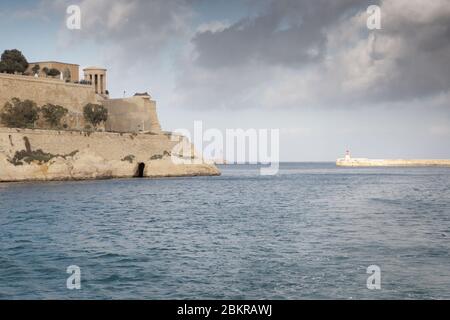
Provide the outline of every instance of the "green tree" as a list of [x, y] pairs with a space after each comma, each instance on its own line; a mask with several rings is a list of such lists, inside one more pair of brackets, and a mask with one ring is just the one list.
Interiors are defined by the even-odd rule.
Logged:
[[17, 98], [13, 98], [11, 101], [6, 103], [0, 115], [1, 121], [3, 124], [9, 127], [26, 128], [33, 127], [34, 123], [38, 120], [39, 116], [39, 109], [34, 101], [28, 100], [21, 101], [21, 100]]
[[0, 65], [0, 72], [5, 72], [10, 74], [19, 73], [24, 73], [27, 69], [29, 65], [25, 57], [19, 50], [14, 49], [12, 50], [5, 50], [1, 56]]
[[48, 70], [47, 75], [53, 77], [58, 76], [62, 73], [57, 69], [53, 68], [49, 70], [47, 69]]
[[39, 73], [40, 69], [40, 65], [39, 64], [35, 64], [37, 65], [34, 65], [32, 69], [33, 73], [34, 74], [35, 74]]
[[45, 104], [41, 109], [42, 114], [45, 119], [47, 123], [49, 123], [51, 127], [56, 127], [60, 125], [60, 122], [63, 117], [68, 113], [68, 109], [58, 105], [49, 104]]
[[64, 78], [65, 80], [69, 80], [70, 82], [71, 78], [71, 73], [69, 69], [67, 68], [66, 68], [63, 73]]
[[83, 109], [83, 112], [85, 120], [90, 123], [95, 127], [96, 127], [101, 123], [106, 121], [108, 117], [108, 110], [103, 106], [102, 105], [89, 103], [90, 104], [85, 105]]

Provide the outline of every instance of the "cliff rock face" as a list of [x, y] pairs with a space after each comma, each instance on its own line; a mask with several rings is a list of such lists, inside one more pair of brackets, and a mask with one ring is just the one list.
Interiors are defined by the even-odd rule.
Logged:
[[203, 163], [199, 157], [189, 152], [194, 148], [184, 137], [176, 137], [166, 134], [129, 134], [107, 133], [92, 133], [69, 131], [55, 131], [0, 128], [0, 181], [31, 181], [74, 180], [138, 177], [164, 177], [210, 175], [219, 175], [220, 173], [214, 165]]

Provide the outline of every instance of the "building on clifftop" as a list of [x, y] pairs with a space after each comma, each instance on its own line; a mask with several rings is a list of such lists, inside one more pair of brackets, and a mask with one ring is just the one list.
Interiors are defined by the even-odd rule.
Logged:
[[[100, 67], [88, 67], [83, 69], [83, 80], [79, 81], [79, 65], [52, 61], [44, 61], [30, 63], [25, 75], [9, 74], [0, 73], [0, 112], [6, 104], [14, 98], [33, 100], [40, 108], [46, 104], [60, 105], [69, 111], [63, 121], [65, 128], [75, 130], [84, 130], [87, 124], [84, 122], [83, 109], [86, 104], [100, 104], [108, 109], [108, 118], [104, 126], [106, 131], [117, 132], [147, 132], [162, 133], [156, 110], [156, 103], [149, 94], [137, 94], [133, 97], [116, 99], [110, 99], [107, 87], [107, 69]], [[59, 70], [59, 76], [49, 76], [48, 71], [54, 69]]]

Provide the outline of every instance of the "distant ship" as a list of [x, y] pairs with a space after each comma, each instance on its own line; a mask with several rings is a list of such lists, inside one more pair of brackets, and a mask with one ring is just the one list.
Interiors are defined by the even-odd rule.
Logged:
[[450, 167], [450, 160], [444, 159], [409, 159], [411, 160], [403, 159], [379, 159], [357, 158], [352, 158], [348, 150], [344, 158], [340, 158], [336, 160], [336, 165], [342, 167]]

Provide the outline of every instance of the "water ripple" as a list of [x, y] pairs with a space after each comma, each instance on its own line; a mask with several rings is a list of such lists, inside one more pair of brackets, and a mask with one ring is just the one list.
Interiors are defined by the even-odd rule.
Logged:
[[[332, 164], [282, 164], [280, 174], [272, 177], [260, 176], [257, 166], [222, 166], [222, 177], [212, 177], [69, 182], [0, 184], [0, 299], [71, 299], [134, 299], [138, 298], [169, 299], [267, 299], [337, 298], [348, 299], [420, 298], [431, 299], [450, 298], [450, 170], [435, 168], [337, 168]], [[380, 291], [366, 290], [366, 267], [375, 263], [381, 267], [383, 283]], [[82, 271], [82, 290], [70, 291], [65, 288], [68, 265], [79, 265]]]

